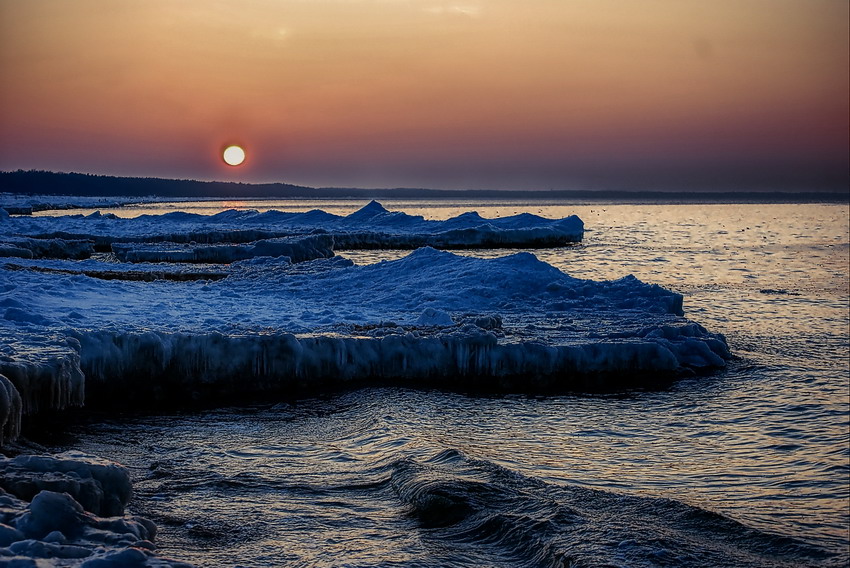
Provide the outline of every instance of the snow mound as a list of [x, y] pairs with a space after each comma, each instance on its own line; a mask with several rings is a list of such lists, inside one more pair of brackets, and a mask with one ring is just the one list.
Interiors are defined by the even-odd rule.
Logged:
[[[237, 262], [227, 268], [229, 277], [216, 281], [163, 282], [106, 281], [75, 274], [0, 269], [0, 329], [7, 327], [17, 331], [45, 328], [60, 332], [68, 326], [98, 328], [117, 326], [121, 328], [182, 331], [273, 328], [304, 333], [332, 323], [374, 323], [390, 319], [412, 325], [427, 307], [451, 313], [492, 313], [506, 315], [550, 314], [554, 317], [574, 317], [576, 313], [682, 314], [682, 295], [630, 278], [599, 282], [573, 278], [527, 253], [487, 260], [424, 248], [398, 260], [357, 267], [348, 260], [337, 257], [293, 264], [281, 259], [263, 257]], [[127, 265], [114, 265], [116, 271]]]
[[190, 565], [157, 557], [153, 541], [156, 534], [156, 525], [147, 519], [125, 514], [125, 507], [131, 495], [131, 486], [128, 470], [111, 461], [77, 452], [66, 452], [58, 455], [22, 455], [12, 458], [0, 458], [0, 564], [29, 566], [129, 567], [133, 566], [186, 567]]
[[326, 297], [326, 293], [339, 290], [344, 292], [349, 302], [356, 298], [360, 306], [374, 305], [388, 311], [397, 310], [421, 312], [425, 307], [453, 311], [487, 310], [492, 311], [532, 311], [536, 308], [551, 311], [566, 311], [578, 309], [611, 310], [637, 310], [653, 313], [682, 315], [682, 296], [658, 286], [645, 284], [632, 276], [615, 281], [599, 282], [574, 278], [539, 260], [531, 253], [521, 253], [488, 260], [422, 247], [402, 259], [363, 266], [356, 266], [316, 275], [312, 286], [284, 277], [303, 297], [317, 302]]

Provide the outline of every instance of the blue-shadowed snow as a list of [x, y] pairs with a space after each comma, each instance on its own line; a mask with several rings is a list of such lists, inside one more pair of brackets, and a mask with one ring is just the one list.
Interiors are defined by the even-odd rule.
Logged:
[[[110, 266], [113, 273], [141, 265], [95, 261], [30, 260], [0, 269], [0, 333], [4, 339], [0, 370], [18, 391], [23, 415], [84, 404], [85, 399], [105, 399], [120, 392], [132, 399], [226, 396], [230, 393], [292, 392], [378, 380], [402, 385], [449, 384], [462, 388], [541, 390], [599, 388], [612, 382], [635, 386], [646, 376], [668, 376], [724, 366], [729, 354], [724, 339], [683, 318], [682, 295], [629, 277], [601, 282], [573, 278], [527, 252], [486, 260], [423, 247], [398, 260], [357, 267], [342, 256], [293, 264], [285, 257], [259, 257], [217, 267], [223, 280], [110, 280], [72, 273], [76, 267]], [[12, 439], [20, 420], [9, 398], [8, 437]]]

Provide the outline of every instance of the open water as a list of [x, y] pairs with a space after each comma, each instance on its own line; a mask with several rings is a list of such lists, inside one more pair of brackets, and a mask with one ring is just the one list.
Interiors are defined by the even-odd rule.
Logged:
[[[117, 460], [130, 468], [136, 484], [131, 511], [157, 521], [160, 554], [208, 566], [845, 566], [850, 562], [850, 362], [850, 300], [848, 296], [848, 206], [811, 204], [572, 204], [545, 202], [388, 201], [387, 208], [443, 219], [473, 209], [487, 217], [529, 212], [553, 218], [578, 213], [587, 229], [583, 245], [531, 252], [573, 276], [600, 280], [632, 275], [685, 294], [686, 316], [726, 336], [736, 357], [725, 371], [680, 381], [665, 389], [611, 393], [482, 397], [459, 393], [386, 388], [327, 394], [311, 400], [269, 400], [252, 407], [137, 416], [104, 416], [74, 426], [71, 447]], [[317, 208], [344, 215], [363, 205], [364, 201], [287, 201], [168, 203], [113, 211], [122, 215], [179, 210], [209, 213], [232, 207], [300, 211]], [[360, 264], [400, 257], [403, 250], [341, 253]], [[464, 253], [490, 257], [515, 252], [502, 250]]]

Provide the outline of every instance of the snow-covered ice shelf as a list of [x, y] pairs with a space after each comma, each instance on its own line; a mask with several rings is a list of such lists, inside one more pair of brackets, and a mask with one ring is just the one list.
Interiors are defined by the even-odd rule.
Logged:
[[285, 257], [258, 257], [221, 266], [225, 279], [174, 281], [105, 280], [61, 271], [61, 267], [111, 265], [114, 271], [135, 268], [141, 264], [57, 260], [21, 262], [53, 271], [0, 269], [0, 371], [17, 395], [6, 396], [5, 437], [13, 439], [23, 414], [112, 399], [157, 402], [189, 400], [356, 385], [375, 380], [405, 385], [450, 385], [456, 388], [540, 390], [592, 388], [610, 382], [635, 385], [648, 376], [668, 376], [722, 366], [729, 353], [723, 338], [682, 317], [682, 295], [630, 278], [604, 282], [574, 279], [526, 252], [488, 260], [422, 248], [399, 260], [358, 267], [339, 256], [295, 264]]
[[[415, 249], [424, 246], [440, 248], [527, 248], [560, 246], [581, 241], [584, 229], [582, 220], [575, 216], [553, 220], [526, 213], [505, 218], [485, 219], [472, 211], [444, 221], [429, 220], [401, 212], [390, 212], [377, 202], [373, 201], [348, 216], [340, 216], [317, 210], [301, 213], [242, 211], [230, 210], [210, 216], [179, 212], [153, 216], [148, 215], [127, 219], [108, 214], [74, 215], [54, 217], [10, 217], [0, 210], [1, 235], [91, 241], [96, 249], [108, 252], [113, 243], [144, 242], [200, 243], [205, 244], [244, 243], [319, 232], [333, 236], [336, 250], [387, 248]], [[0, 242], [0, 256], [3, 252], [4, 237]]]
[[[186, 401], [353, 386], [376, 381], [413, 386], [436, 385], [467, 389], [556, 390], [598, 388], [605, 385], [638, 385], [647, 378], [669, 377], [724, 365], [729, 353], [724, 339], [683, 318], [682, 295], [630, 278], [600, 282], [573, 278], [527, 253], [486, 260], [423, 247], [398, 260], [359, 267], [333, 251], [335, 241], [365, 239], [359, 246], [373, 246], [389, 235], [397, 240], [453, 235], [453, 243], [483, 242], [466, 234], [559, 234], [561, 238], [581, 238], [582, 222], [574, 217], [553, 221], [526, 214], [488, 221], [470, 212], [441, 223], [388, 211], [375, 202], [344, 218], [319, 211], [297, 214], [229, 211], [209, 217], [180, 213], [125, 219], [102, 215], [29, 218], [0, 217], [0, 240], [28, 251], [56, 250], [62, 253], [16, 255], [0, 265], [0, 443], [17, 437], [23, 416], [110, 400], [179, 404]], [[80, 260], [79, 245], [87, 239], [109, 244], [113, 253]], [[58, 239], [50, 248], [30, 245], [48, 237]]]

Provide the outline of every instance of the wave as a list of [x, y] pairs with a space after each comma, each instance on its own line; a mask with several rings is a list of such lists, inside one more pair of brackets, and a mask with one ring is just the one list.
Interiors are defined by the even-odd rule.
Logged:
[[685, 566], [726, 566], [755, 567], [844, 565], [847, 561], [799, 540], [760, 531], [719, 514], [670, 499], [632, 496], [572, 486], [551, 485], [504, 468], [491, 462], [474, 460], [455, 450], [447, 450], [423, 462], [405, 458], [393, 464], [392, 485], [420, 531], [422, 539], [438, 559], [441, 555], [447, 562], [505, 566]]

